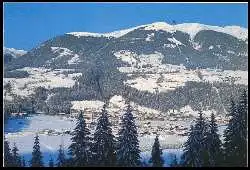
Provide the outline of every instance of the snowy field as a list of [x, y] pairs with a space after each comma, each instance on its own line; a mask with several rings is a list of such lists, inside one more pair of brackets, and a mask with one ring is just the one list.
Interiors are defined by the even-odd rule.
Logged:
[[[24, 155], [25, 159], [28, 160], [31, 158], [31, 154], [35, 135], [37, 133], [39, 134], [41, 150], [44, 156], [44, 162], [48, 162], [50, 158], [50, 154], [53, 156], [57, 156], [57, 151], [60, 144], [63, 144], [64, 148], [67, 149], [71, 142], [70, 135], [65, 133], [67, 130], [71, 131], [75, 126], [75, 119], [63, 116], [54, 116], [38, 114], [38, 115], [31, 116], [26, 118], [12, 119], [8, 120], [4, 126], [4, 130], [6, 139], [10, 142], [10, 145], [12, 148], [15, 141], [21, 155]], [[140, 143], [140, 149], [144, 152], [140, 154], [142, 154], [143, 160], [147, 160], [147, 151], [151, 152], [151, 148], [153, 144], [154, 140], [154, 136], [139, 137]], [[162, 137], [160, 136], [159, 140], [161, 144], [164, 149], [172, 143], [176, 143], [176, 141], [183, 143], [186, 138], [180, 139], [176, 136], [168, 136]]]
[[59, 145], [62, 144], [66, 147], [68, 147], [70, 142], [70, 135], [62, 133], [68, 130], [72, 130], [75, 124], [73, 119], [67, 118], [60, 116], [56, 116], [44, 115], [38, 114], [40, 115], [36, 115], [24, 118], [16, 119], [10, 119], [5, 123], [4, 127], [4, 131], [6, 139], [10, 142], [10, 146], [13, 147], [14, 141], [19, 149], [19, 153], [24, 157], [26, 161], [30, 160], [34, 141], [35, 134], [37, 133], [39, 134], [41, 151], [43, 152], [44, 159], [43, 159], [46, 164], [50, 158], [50, 154], [53, 156], [57, 156], [57, 150], [59, 149]]
[[[34, 138], [37, 132], [39, 134], [41, 151], [42, 151], [44, 157], [43, 161], [47, 164], [50, 158], [50, 155], [56, 159], [58, 153], [59, 145], [62, 144], [66, 150], [69, 146], [71, 142], [71, 137], [69, 132], [73, 130], [75, 126], [75, 119], [70, 117], [55, 115], [50, 115], [39, 114], [23, 118], [14, 119], [9, 119], [4, 126], [4, 132], [6, 139], [10, 142], [10, 146], [13, 147], [13, 144], [16, 143], [20, 154], [23, 155], [26, 160], [30, 160], [34, 141]], [[172, 159], [173, 153], [177, 153], [177, 158], [178, 160], [183, 149], [180, 149], [187, 138], [187, 136], [181, 136], [175, 134], [171, 135], [159, 135], [159, 141], [161, 145], [164, 150], [163, 155], [166, 159], [165, 166], [169, 165], [168, 161]], [[152, 147], [154, 141], [155, 135], [146, 135], [139, 137], [142, 161], [146, 162], [149, 160]], [[225, 127], [219, 129], [221, 135]], [[94, 130], [92, 127], [92, 134]]]

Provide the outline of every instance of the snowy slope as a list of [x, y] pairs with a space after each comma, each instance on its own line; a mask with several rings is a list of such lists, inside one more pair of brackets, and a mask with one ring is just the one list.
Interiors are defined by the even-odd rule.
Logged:
[[13, 88], [13, 93], [20, 96], [28, 96], [34, 93], [35, 88], [39, 87], [43, 87], [49, 89], [57, 87], [71, 87], [75, 84], [75, 80], [73, 78], [78, 76], [82, 73], [75, 74], [77, 73], [67, 75], [66, 77], [62, 72], [65, 71], [72, 71], [69, 69], [59, 69], [55, 70], [43, 68], [43, 67], [38, 68], [28, 67], [24, 67], [26, 68], [19, 69], [17, 70], [26, 71], [29, 73], [29, 77], [25, 78], [5, 78], [4, 80], [4, 84], [10, 82]]
[[[184, 32], [190, 35], [191, 40], [194, 38], [197, 33], [203, 30], [212, 30], [218, 32], [220, 32], [231, 35], [237, 38], [242, 40], [246, 40], [248, 36], [248, 30], [245, 28], [237, 26], [227, 26], [223, 27], [208, 25], [196, 23], [186, 23], [174, 25], [171, 25], [165, 22], [155, 22], [151, 24], [142, 25], [135, 27], [123, 30], [111, 32], [109, 33], [100, 33], [80, 32], [76, 32], [66, 33], [79, 37], [83, 36], [104, 37], [113, 37], [118, 38], [136, 29], [142, 28], [146, 30], [156, 30], [154, 31], [162, 30], [167, 32], [174, 33], [175, 31], [179, 31]], [[150, 41], [150, 40], [149, 36], [146, 41]]]
[[[239, 84], [248, 85], [248, 71], [234, 70], [226, 70], [222, 71], [214, 69], [206, 69], [190, 70], [186, 69], [183, 65], [179, 65], [163, 64], [162, 61], [164, 56], [160, 53], [156, 51], [152, 54], [141, 54], [139, 55], [132, 51], [128, 50], [123, 50], [114, 52], [114, 56], [118, 59], [126, 63], [128, 65], [125, 67], [118, 67], [118, 71], [128, 74], [135, 77], [124, 82], [124, 84], [132, 87], [142, 91], [148, 91], [155, 94], [156, 89], [160, 92], [167, 92], [175, 89], [181, 86], [185, 86], [185, 83], [189, 81], [200, 82], [204, 81], [213, 82], [227, 82], [232, 78], [236, 78], [235, 84]], [[176, 46], [184, 45], [173, 37], [170, 41], [174, 42]], [[202, 81], [198, 76], [198, 70], [202, 76]]]
[[176, 31], [181, 31], [186, 33], [190, 35], [191, 39], [193, 39], [197, 33], [203, 30], [211, 30], [224, 33], [229, 34], [239, 39], [246, 40], [248, 36], [248, 30], [245, 28], [244, 28], [237, 26], [227, 26], [223, 27], [207, 25], [203, 24], [195, 23], [186, 23], [174, 25], [171, 25], [164, 22], [156, 22], [151, 24], [150, 24], [145, 27], [146, 30], [161, 30], [172, 33]]
[[143, 26], [138, 26], [136, 27], [135, 27], [127, 29], [117, 31], [106, 33], [98, 33], [82, 32], [71, 32], [66, 34], [68, 34], [73, 35], [79, 37], [84, 36], [99, 37], [113, 37], [118, 38], [132, 31], [141, 27]]
[[3, 53], [5, 54], [9, 54], [13, 56], [14, 58], [19, 57], [27, 53], [27, 51], [14, 49], [15, 48], [8, 48], [4, 47], [3, 49]]

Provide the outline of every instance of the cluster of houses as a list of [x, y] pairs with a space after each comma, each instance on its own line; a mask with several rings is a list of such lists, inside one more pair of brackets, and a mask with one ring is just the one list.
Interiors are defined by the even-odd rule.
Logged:
[[141, 136], [146, 135], [151, 135], [150, 131], [153, 134], [163, 134], [161, 133], [168, 135], [177, 135], [184, 136], [188, 135], [188, 128], [182, 125], [177, 125], [170, 123], [171, 124], [166, 124], [166, 126], [154, 125], [149, 121], [145, 121], [139, 129], [139, 133]]

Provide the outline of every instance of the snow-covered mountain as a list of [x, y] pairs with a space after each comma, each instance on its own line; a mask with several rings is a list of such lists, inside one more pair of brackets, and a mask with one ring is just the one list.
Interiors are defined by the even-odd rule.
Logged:
[[[52, 59], [53, 61], [50, 65], [57, 64], [66, 66], [65, 64], [70, 62], [69, 60], [79, 54], [87, 56], [98, 54], [103, 56], [112, 51], [129, 50], [140, 54], [147, 53], [145, 54], [153, 53], [156, 51], [161, 53], [165, 56], [163, 62], [177, 65], [185, 63], [187, 58], [190, 62], [190, 66], [195, 67], [207, 67], [212, 68], [219, 67], [224, 69], [243, 70], [247, 70], [247, 64], [246, 60], [247, 56], [248, 29], [237, 26], [224, 26], [226, 27], [212, 26], [195, 23], [188, 23], [173, 25], [168, 24], [164, 22], [157, 22], [151, 24], [143, 25], [123, 30], [106, 33], [73, 32], [50, 39], [39, 46], [31, 50], [24, 59], [20, 59], [11, 66], [9, 66], [9, 69], [13, 69], [17, 67], [27, 66], [31, 65], [42, 66], [49, 62], [48, 60]], [[57, 54], [51, 48], [58, 48], [67, 49], [73, 52], [70, 58], [66, 55], [60, 59], [55, 56]], [[32, 61], [27, 63], [31, 58], [33, 58]], [[63, 63], [66, 59], [67, 63]]]
[[[139, 107], [156, 110], [151, 113], [159, 113], [159, 117], [162, 117], [171, 110], [188, 110], [193, 112], [200, 107], [204, 110], [215, 110], [219, 115], [227, 112], [230, 94], [236, 93], [239, 89], [247, 87], [248, 83], [248, 29], [236, 26], [219, 27], [195, 23], [186, 23], [173, 25], [163, 22], [155, 22], [155, 23], [138, 26], [123, 30], [105, 33], [71, 32], [51, 39], [34, 48], [26, 53], [19, 57], [4, 65], [5, 76], [4, 80], [5, 86], [11, 89], [5, 91], [6, 106], [12, 107], [13, 101], [18, 102], [22, 101], [23, 107], [29, 108], [32, 99], [37, 98], [37, 110], [56, 112], [69, 112], [79, 110], [77, 105], [83, 105], [88, 101], [102, 102], [115, 96], [119, 96], [130, 99], [132, 103]], [[157, 114], [152, 114], [146, 119], [155, 119]], [[142, 117], [145, 111], [139, 111]]]
[[19, 57], [27, 53], [27, 51], [14, 49], [15, 48], [8, 48], [4, 47], [3, 52], [5, 54], [10, 54], [14, 56], [15, 58], [18, 57]]
[[[215, 113], [221, 138], [229, 119], [226, 115], [230, 106], [230, 97], [237, 99], [242, 88], [248, 90], [248, 29], [235, 26], [218, 27], [194, 23], [188, 23], [173, 25], [163, 22], [158, 22], [109, 33], [99, 33], [73, 32], [52, 38], [27, 52], [5, 48], [4, 81], [4, 113], [17, 113], [20, 109], [24, 112], [30, 111], [33, 105], [36, 111], [49, 114], [36, 114], [28, 119], [11, 119], [5, 127], [5, 135], [11, 144], [16, 143], [21, 153], [25, 153], [25, 159], [29, 161], [32, 148], [30, 146], [36, 133], [40, 134], [41, 146], [47, 163], [50, 153], [57, 154], [57, 148], [63, 141], [66, 148], [70, 142], [70, 134], [75, 124], [75, 116], [83, 109], [87, 124], [94, 130], [97, 119], [105, 101], [108, 101], [107, 109], [111, 117], [112, 131], [116, 135], [118, 131], [119, 118], [126, 108], [126, 100], [130, 100], [137, 126], [141, 150], [146, 151], [150, 150], [156, 133], [160, 135], [160, 142], [163, 149], [173, 146], [181, 147], [186, 139], [190, 125], [201, 109], [206, 118]], [[6, 54], [10, 54], [14, 59], [9, 62], [5, 59]], [[143, 152], [143, 159], [148, 157], [149, 153]]]
[[180, 31], [189, 34], [191, 39], [193, 39], [197, 33], [203, 30], [210, 30], [227, 34], [231, 35], [235, 37], [244, 41], [248, 38], [248, 30], [245, 28], [237, 26], [227, 26], [223, 27], [207, 25], [196, 23], [185, 23], [181, 24], [171, 25], [165, 22], [155, 22], [155, 23], [144, 25], [139, 26], [123, 30], [111, 32], [109, 33], [100, 33], [80, 32], [73, 32], [67, 33], [78, 37], [82, 36], [107, 37], [113, 37], [118, 38], [128, 33], [137, 29], [142, 28], [146, 30], [153, 30], [158, 31], [160, 30], [172, 33], [178, 31]]
[[27, 51], [14, 49], [15, 48], [7, 48], [5, 47], [3, 48], [4, 62], [7, 63], [18, 57], [22, 56], [27, 53]]

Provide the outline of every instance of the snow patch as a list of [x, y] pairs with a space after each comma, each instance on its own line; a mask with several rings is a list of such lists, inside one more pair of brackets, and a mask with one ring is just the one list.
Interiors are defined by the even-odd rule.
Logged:
[[65, 56], [69, 56], [73, 55], [73, 51], [70, 50], [66, 48], [58, 47], [51, 47], [51, 51], [55, 54], [57, 54], [57, 56], [46, 61], [46, 63], [52, 63], [52, 62]]
[[105, 35], [98, 33], [83, 32], [71, 32], [69, 33], [65, 33], [68, 34], [78, 37], [78, 38], [83, 36], [88, 37], [88, 36], [93, 37], [101, 37]]
[[173, 37], [174, 38], [168, 38], [169, 41], [175, 44], [177, 45], [175, 46], [183, 45], [184, 45], [184, 44], [177, 40]]
[[132, 52], [126, 50], [122, 50], [118, 52], [115, 52], [114, 54], [117, 58], [118, 59], [119, 59], [131, 65], [135, 65], [137, 61], [135, 57], [136, 57], [136, 54]]
[[230, 50], [226, 51], [230, 54], [235, 54], [235, 52]]
[[177, 46], [173, 44], [164, 44], [165, 49], [166, 47], [169, 48], [175, 48]]
[[124, 107], [125, 106], [125, 102], [124, 98], [120, 95], [115, 95], [110, 99], [109, 104], [112, 104], [118, 107]]
[[78, 54], [75, 54], [74, 57], [72, 57], [69, 61], [68, 59], [68, 64], [71, 65], [72, 64], [76, 64], [80, 62], [80, 59]]
[[96, 100], [98, 101], [93, 101], [84, 100], [80, 101], [71, 101], [71, 104], [74, 105], [70, 108], [74, 110], [90, 111], [100, 111], [104, 104], [104, 102], [100, 101]]
[[193, 48], [198, 51], [200, 51], [202, 47], [202, 44], [196, 42], [192, 42]]
[[209, 50], [213, 49], [215, 47], [211, 45], [210, 47], [209, 45]]
[[73, 79], [76, 77], [78, 77], [82, 76], [82, 73], [71, 73], [73, 74], [68, 74], [68, 78], [69, 77]]
[[58, 47], [51, 47], [53, 53], [59, 53], [59, 56], [58, 57], [70, 55], [72, 55], [73, 51], [70, 50], [66, 48]]
[[156, 80], [160, 77], [156, 75], [152, 76], [146, 78], [142, 77], [141, 76], [134, 79], [128, 80], [123, 83], [127, 85], [128, 85], [139, 90], [146, 91], [148, 91], [154, 93], [156, 88], [157, 88]]
[[[135, 53], [128, 50], [122, 50], [114, 53], [114, 55], [118, 58], [116, 59], [120, 59], [125, 62], [129, 64], [129, 67], [132, 67], [131, 70], [135, 70], [147, 67], [155, 67], [161, 65], [162, 61], [162, 60], [164, 57], [162, 54], [156, 51], [155, 53], [147, 55], [143, 54], [138, 55], [138, 54]], [[121, 68], [121, 72], [123, 70], [127, 70], [127, 68]]]
[[153, 36], [154, 38], [154, 33], [150, 33], [152, 34], [148, 34], [146, 40], [147, 41], [152, 41]]

